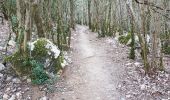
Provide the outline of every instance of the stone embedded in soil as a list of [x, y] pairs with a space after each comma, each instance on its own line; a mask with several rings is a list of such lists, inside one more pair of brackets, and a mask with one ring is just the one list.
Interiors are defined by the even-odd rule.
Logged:
[[8, 87], [5, 92], [9, 92], [11, 89], [12, 88]]
[[126, 99], [122, 97], [120, 100], [126, 100]]
[[15, 100], [17, 98], [15, 97], [17, 96], [13, 95], [8, 99], [11, 100]]
[[31, 79], [27, 79], [27, 83], [31, 83]]
[[140, 66], [142, 64], [138, 62], [135, 62], [134, 65], [136, 66]]
[[127, 94], [129, 95], [126, 95], [126, 98], [131, 98], [131, 95]]
[[41, 100], [49, 100], [49, 98], [45, 96], [41, 98], [39, 99]]
[[17, 90], [21, 90], [21, 87], [18, 87]]
[[17, 92], [16, 95], [17, 99], [21, 100], [20, 99], [22, 98], [22, 93], [21, 92]]
[[21, 83], [20, 79], [16, 78], [15, 78], [11, 80], [13, 81], [11, 82], [17, 83]]
[[6, 79], [6, 81], [11, 81], [12, 80], [12, 76], [8, 76]]
[[3, 100], [8, 100], [9, 99], [9, 95], [8, 94], [4, 94], [3, 96]]
[[12, 92], [16, 92], [17, 90], [15, 87], [12, 91]]
[[5, 67], [1, 62], [0, 64], [0, 71], [4, 70], [5, 68]]
[[25, 92], [30, 90], [30, 88], [25, 88]]
[[131, 63], [127, 63], [126, 66], [131, 66], [133, 64]]
[[5, 49], [5, 47], [0, 46], [0, 51], [6, 50]]
[[0, 73], [0, 78], [4, 77], [2, 76], [4, 75]]
[[26, 98], [26, 100], [31, 100], [31, 96], [29, 94]]
[[15, 47], [16, 46], [16, 42], [12, 40], [11, 39], [8, 43], [9, 46]]
[[141, 90], [145, 90], [146, 89], [146, 85], [144, 84], [143, 83], [140, 87]]

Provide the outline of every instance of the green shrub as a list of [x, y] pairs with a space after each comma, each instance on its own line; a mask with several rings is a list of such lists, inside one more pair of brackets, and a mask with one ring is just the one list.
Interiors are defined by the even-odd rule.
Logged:
[[170, 36], [170, 31], [169, 31], [165, 33], [161, 33], [160, 36], [162, 44], [162, 47], [163, 53], [168, 54], [170, 54], [170, 46], [169, 42], [170, 42], [169, 40]]
[[39, 84], [37, 85], [45, 84], [49, 78], [44, 69], [42, 64], [39, 63], [34, 60], [33, 60], [29, 63], [31, 63], [32, 67], [31, 79], [33, 84]]
[[[45, 48], [45, 46], [47, 43], [48, 42], [44, 40], [46, 39], [40, 39], [33, 45], [35, 46], [32, 52], [32, 55], [34, 59], [39, 61], [46, 58], [48, 54], [48, 49]], [[42, 57], [43, 57], [43, 58], [42, 59]]]
[[165, 47], [167, 46], [163, 46], [163, 53], [168, 54], [169, 56], [170, 52], [170, 46]]
[[125, 44], [126, 45], [130, 39], [131, 37], [131, 33], [128, 33], [125, 37], [125, 35], [120, 36], [118, 39], [121, 44]]

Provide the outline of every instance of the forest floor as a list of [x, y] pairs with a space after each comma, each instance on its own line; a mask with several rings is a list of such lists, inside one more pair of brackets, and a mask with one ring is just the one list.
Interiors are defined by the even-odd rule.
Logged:
[[[5, 100], [170, 100], [170, 75], [168, 69], [170, 66], [170, 59], [165, 57], [166, 63], [167, 72], [158, 72], [158, 75], [152, 78], [149, 77], [144, 74], [143, 66], [139, 59], [135, 61], [128, 59], [129, 48], [117, 42], [115, 39], [107, 37], [105, 38], [98, 38], [96, 33], [91, 32], [88, 28], [89, 27], [77, 25], [76, 30], [72, 32], [72, 38], [71, 49], [69, 52], [68, 58], [71, 58], [71, 62], [65, 69], [62, 75], [55, 84], [50, 85], [36, 86], [31, 84], [29, 80], [23, 81], [14, 75], [13, 74], [5, 73], [0, 71], [0, 98], [8, 98]], [[7, 22], [4, 26], [0, 24], [0, 47], [1, 53], [0, 60], [2, 61], [4, 53], [5, 45], [7, 41], [9, 33], [8, 25]], [[13, 43], [10, 43], [9, 54], [12, 53], [13, 47]]]

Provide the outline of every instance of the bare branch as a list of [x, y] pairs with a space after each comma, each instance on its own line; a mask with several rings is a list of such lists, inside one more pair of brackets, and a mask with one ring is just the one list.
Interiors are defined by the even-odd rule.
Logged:
[[148, 2], [149, 1], [144, 1], [143, 3], [138, 1], [139, 0], [135, 0], [136, 3], [141, 4], [142, 4], [154, 7], [160, 10], [167, 10], [165, 11], [170, 12], [169, 8], [168, 10], [164, 9], [161, 7], [160, 7]]

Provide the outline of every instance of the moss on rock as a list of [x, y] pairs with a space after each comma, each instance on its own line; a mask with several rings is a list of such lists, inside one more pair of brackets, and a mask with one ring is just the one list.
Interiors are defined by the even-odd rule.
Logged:
[[[32, 78], [33, 82], [38, 84], [43, 83], [44, 83], [45, 79], [46, 81], [48, 77], [46, 76], [51, 76], [47, 74], [50, 73], [54, 74], [56, 73], [61, 69], [62, 69], [61, 63], [63, 62], [63, 58], [58, 47], [51, 42], [47, 39], [41, 38], [43, 39], [39, 39], [33, 42], [28, 45], [29, 49], [27, 53], [23, 55], [19, 51], [10, 56], [5, 59], [5, 61], [9, 62], [14, 66], [12, 66], [14, 70], [15, 70], [17, 74], [21, 76], [21, 75], [32, 76]], [[42, 79], [39, 78], [43, 78], [41, 76], [45, 77]]]

